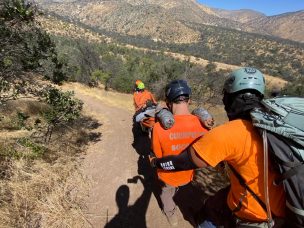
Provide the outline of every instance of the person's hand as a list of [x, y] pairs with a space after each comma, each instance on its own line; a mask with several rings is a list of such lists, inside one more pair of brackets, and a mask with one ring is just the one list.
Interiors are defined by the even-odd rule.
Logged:
[[209, 118], [203, 121], [203, 125], [209, 130], [211, 130], [213, 128], [214, 124], [214, 119], [213, 118]]
[[156, 167], [156, 159], [157, 159], [154, 155], [150, 155], [148, 156], [150, 163], [151, 167], [154, 168]]

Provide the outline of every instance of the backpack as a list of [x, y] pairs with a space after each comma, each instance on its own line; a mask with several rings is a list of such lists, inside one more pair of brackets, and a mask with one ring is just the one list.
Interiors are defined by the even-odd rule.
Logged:
[[280, 177], [276, 180], [274, 184], [283, 184], [286, 195], [286, 220], [290, 227], [304, 227], [304, 98], [294, 97], [279, 97], [275, 98], [267, 99], [261, 101], [262, 108], [251, 111], [251, 116], [253, 125], [260, 130], [263, 139], [265, 158], [266, 162], [269, 156], [271, 161], [278, 170]]

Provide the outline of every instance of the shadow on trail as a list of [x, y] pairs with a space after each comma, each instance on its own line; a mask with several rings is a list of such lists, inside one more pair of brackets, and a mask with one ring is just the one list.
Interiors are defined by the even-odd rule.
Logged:
[[138, 159], [138, 175], [142, 175], [143, 176], [145, 181], [147, 182], [151, 192], [153, 193], [156, 198], [159, 205], [161, 208], [161, 202], [159, 197], [160, 193], [160, 189], [156, 172], [157, 171], [150, 166], [150, 162], [148, 156], [150, 153], [152, 149], [151, 148], [151, 140], [148, 133], [142, 131], [139, 123], [134, 122], [133, 120], [133, 129], [132, 127], [133, 136], [134, 140], [132, 145], [134, 149], [135, 149], [139, 156]]
[[[138, 175], [128, 179], [127, 184], [142, 184], [144, 188], [142, 193], [133, 205], [128, 206], [130, 194], [130, 188], [126, 185], [121, 185], [116, 192], [116, 201], [119, 211], [112, 220], [107, 223], [106, 228], [115, 228], [122, 227], [129, 228], [138, 227], [143, 228], [147, 227], [146, 220], [146, 213], [153, 193], [158, 202], [161, 211], [161, 202], [159, 197], [160, 193], [160, 187], [155, 170], [151, 168], [148, 156], [151, 150], [151, 142], [147, 133], [142, 132], [139, 124], [135, 123], [134, 122], [132, 132], [133, 132], [134, 140], [132, 145], [138, 154]], [[202, 200], [202, 191], [191, 183], [184, 186], [180, 187], [174, 197], [174, 201], [179, 208], [185, 220], [194, 226], [195, 222], [194, 215], [196, 215], [203, 205]]]
[[144, 190], [142, 194], [136, 201], [133, 205], [129, 206], [128, 205], [130, 193], [129, 187], [126, 185], [121, 185], [118, 189], [116, 193], [116, 201], [119, 211], [117, 215], [109, 222], [105, 226], [105, 228], [119, 228], [123, 227], [128, 228], [138, 227], [143, 228], [147, 227], [145, 217], [151, 195], [151, 192], [147, 186], [147, 184], [144, 179], [140, 176], [136, 176], [128, 180], [128, 183], [138, 184], [138, 180], [144, 185]]
[[117, 215], [110, 221], [106, 224], [105, 228], [116, 228], [120, 227], [131, 228], [138, 227], [143, 228], [147, 227], [146, 220], [146, 215], [152, 194], [153, 193], [156, 197], [159, 203], [159, 189], [157, 188], [155, 170], [152, 169], [148, 158], [151, 148], [151, 144], [150, 139], [147, 133], [142, 132], [139, 124], [134, 122], [132, 130], [134, 138], [133, 144], [132, 145], [138, 154], [139, 155], [137, 163], [138, 167], [137, 169], [138, 175], [130, 178], [127, 181], [128, 184], [142, 184], [144, 188], [142, 193], [133, 205], [128, 206], [130, 191], [129, 187], [126, 185], [122, 185], [117, 189], [116, 196], [116, 201], [119, 211]]

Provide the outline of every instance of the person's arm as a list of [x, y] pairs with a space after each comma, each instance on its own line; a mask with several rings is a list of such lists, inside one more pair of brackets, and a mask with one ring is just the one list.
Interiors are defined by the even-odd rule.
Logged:
[[150, 93], [151, 98], [154, 104], [157, 104], [157, 102], [152, 93]]
[[199, 157], [193, 147], [188, 147], [188, 148], [178, 155], [173, 155], [160, 158], [155, 158], [151, 160], [151, 164], [153, 168], [154, 167], [165, 170], [172, 171], [176, 171], [189, 170], [199, 168], [206, 167], [209, 165]]
[[137, 110], [137, 106], [136, 101], [135, 94], [133, 94], [133, 103], [135, 110], [136, 112]]

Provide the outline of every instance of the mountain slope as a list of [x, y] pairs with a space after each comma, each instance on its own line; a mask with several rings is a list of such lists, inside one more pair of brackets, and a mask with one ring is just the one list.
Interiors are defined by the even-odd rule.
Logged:
[[74, 1], [64, 0], [60, 1], [46, 0], [37, 0], [43, 8], [56, 13], [67, 18], [78, 21], [93, 27], [123, 34], [135, 36], [144, 36], [156, 40], [160, 40], [169, 42], [186, 43], [197, 42], [200, 38], [200, 33], [186, 25], [185, 22], [211, 25], [231, 28], [244, 31], [261, 32], [259, 28], [249, 26], [235, 21], [220, 17], [210, 8], [202, 5], [193, 0], [181, 0], [177, 1], [169, 0], [165, 1], [155, 0], [122, 0], [116, 1], [112, 0], [104, 1], [91, 0], [91, 1], [80, 0]]
[[246, 23], [250, 21], [266, 17], [266, 15], [257, 11], [252, 10], [248, 9], [236, 10], [228, 10], [218, 9], [214, 9], [218, 16], [242, 23]]
[[268, 17], [259, 12], [251, 10], [235, 10], [231, 11], [211, 8], [201, 4], [194, 0], [90, 0], [35, 0], [44, 8], [67, 18], [81, 22], [92, 27], [122, 34], [134, 36], [144, 36], [154, 40], [179, 43], [185, 43], [198, 42], [200, 39], [200, 33], [196, 30], [191, 29], [187, 24], [191, 23], [216, 26], [234, 29], [242, 31], [276, 36], [297, 41], [304, 42], [303, 11], [275, 16]]
[[192, 30], [179, 21], [175, 20], [172, 16], [168, 15], [164, 8], [156, 5], [138, 4], [133, 5], [125, 1], [92, 1], [88, 2], [84, 1], [71, 2], [73, 3], [65, 2], [58, 3], [52, 2], [45, 3], [42, 5], [50, 11], [55, 12], [60, 15], [71, 19], [79, 21], [89, 26], [107, 30], [110, 31], [133, 36], [146, 36], [152, 39], [181, 43], [196, 42], [200, 36], [199, 32]]
[[289, 13], [282, 14], [274, 16], [266, 17], [261, 17], [255, 20], [250, 21], [245, 25], [249, 25], [251, 27], [262, 28], [270, 34], [287, 39], [296, 40], [294, 41], [304, 42], [304, 10], [303, 10], [301, 11], [300, 11]]

